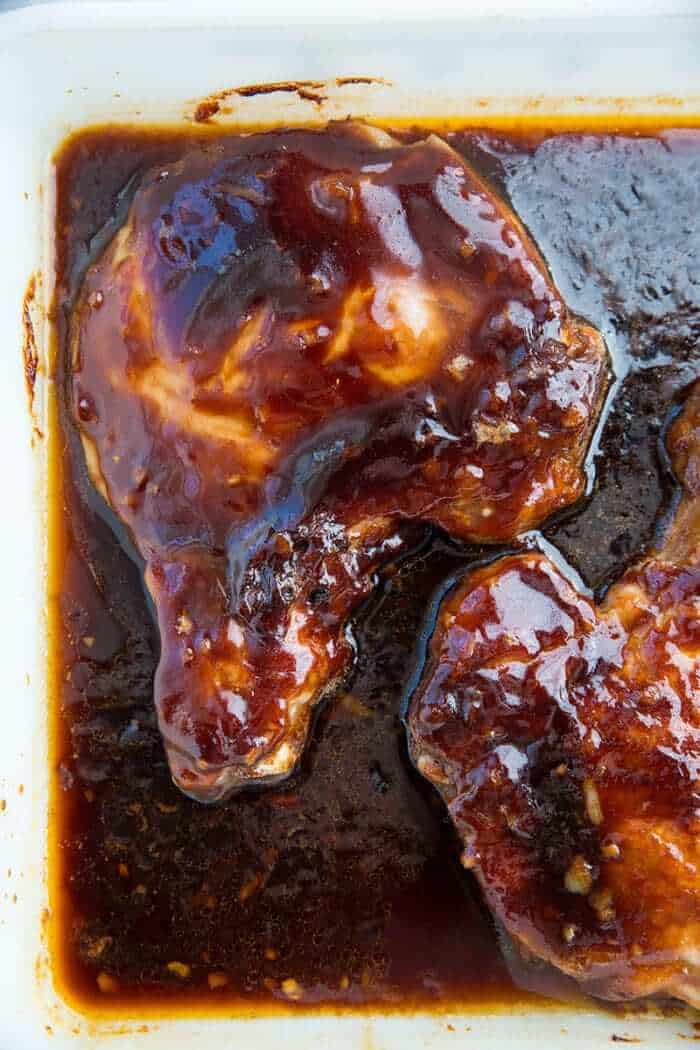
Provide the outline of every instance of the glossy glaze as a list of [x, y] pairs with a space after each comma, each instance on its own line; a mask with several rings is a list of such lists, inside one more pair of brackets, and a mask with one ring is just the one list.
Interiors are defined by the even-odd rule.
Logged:
[[445, 141], [435, 136], [407, 145], [372, 127], [344, 123], [320, 132], [295, 131], [245, 137], [195, 152], [143, 176], [125, 223], [86, 275], [74, 318], [72, 404], [92, 481], [129, 531], [145, 563], [145, 581], [157, 609], [161, 649], [154, 696], [173, 776], [181, 789], [210, 802], [250, 783], [290, 774], [307, 737], [312, 708], [348, 668], [353, 650], [344, 625], [374, 586], [374, 572], [405, 549], [402, 522], [427, 519], [463, 540], [501, 542], [576, 501], [585, 487], [583, 461], [608, 379], [605, 346], [596, 331], [570, 317], [537, 251], [508, 207]]
[[666, 447], [683, 492], [658, 546], [611, 587], [600, 607], [548, 557], [535, 551], [499, 559], [468, 577], [441, 609], [424, 680], [412, 702], [409, 718], [412, 753], [420, 769], [442, 792], [464, 846], [463, 866], [475, 871], [492, 910], [525, 952], [552, 962], [595, 994], [614, 999], [666, 993], [700, 1005], [700, 849], [698, 845], [700, 788], [700, 383], [696, 384], [669, 433]]

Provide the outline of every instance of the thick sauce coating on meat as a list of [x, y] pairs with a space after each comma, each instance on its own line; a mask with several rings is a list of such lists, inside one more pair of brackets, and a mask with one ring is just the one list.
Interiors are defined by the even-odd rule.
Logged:
[[412, 752], [419, 769], [440, 789], [464, 845], [463, 864], [476, 872], [491, 909], [523, 949], [553, 963], [582, 982], [588, 992], [617, 1000], [664, 992], [700, 1006], [700, 658], [700, 382], [668, 434], [668, 450], [683, 493], [660, 547], [620, 577], [598, 609], [545, 555], [536, 552], [505, 557], [474, 573], [443, 605], [432, 644], [430, 665], [410, 707], [409, 726]]
[[442, 140], [434, 136], [407, 147], [372, 127], [341, 125], [319, 133], [300, 131], [243, 137], [220, 148], [199, 150], [145, 176], [122, 229], [85, 278], [73, 330], [73, 405], [92, 481], [128, 528], [145, 565], [145, 581], [156, 607], [162, 647], [154, 694], [172, 773], [183, 790], [210, 801], [254, 780], [289, 774], [306, 739], [312, 706], [346, 668], [353, 649], [343, 627], [372, 586], [375, 569], [402, 549], [401, 520], [423, 517], [463, 539], [504, 541], [578, 499], [584, 486], [583, 460], [606, 381], [606, 355], [598, 333], [570, 318], [536, 250], [511, 212]]

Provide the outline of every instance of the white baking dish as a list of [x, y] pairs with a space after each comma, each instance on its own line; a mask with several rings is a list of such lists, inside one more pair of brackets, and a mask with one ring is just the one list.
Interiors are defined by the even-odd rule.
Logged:
[[[20, 353], [22, 297], [31, 272], [42, 272], [44, 295], [50, 295], [51, 154], [68, 132], [85, 124], [115, 120], [143, 122], [182, 120], [198, 97], [240, 83], [366, 75], [388, 78], [395, 86], [332, 86], [323, 108], [284, 93], [236, 103], [224, 120], [318, 121], [330, 116], [485, 116], [524, 108], [618, 111], [620, 97], [645, 99], [628, 105], [632, 110], [658, 114], [700, 112], [700, 17], [475, 18], [456, 21], [243, 21], [199, 0], [193, 13], [191, 4], [52, 4], [0, 16], [0, 179], [3, 243], [0, 252], [0, 333], [4, 364], [0, 440], [4, 478], [1, 558], [4, 600], [0, 605], [2, 728], [0, 738], [0, 886], [0, 1050], [40, 1050], [44, 1047], [189, 1048], [193, 1045], [266, 1049], [284, 1040], [289, 1049], [362, 1047], [367, 1050], [465, 1045], [490, 1050], [504, 1046], [592, 1048], [609, 1045], [613, 1034], [662, 1050], [694, 1035], [691, 1017], [625, 1016], [590, 1009], [564, 1009], [483, 1015], [337, 1016], [243, 1019], [84, 1020], [63, 1003], [53, 989], [45, 939], [47, 896], [45, 871], [48, 783], [46, 750], [44, 484], [45, 442], [37, 441], [33, 450]], [[41, 413], [41, 388], [34, 412]]]

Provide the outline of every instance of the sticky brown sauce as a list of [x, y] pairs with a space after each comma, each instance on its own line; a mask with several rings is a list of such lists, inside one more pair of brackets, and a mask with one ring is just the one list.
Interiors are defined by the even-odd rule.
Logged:
[[[471, 876], [460, 867], [458, 842], [436, 793], [413, 769], [407, 756], [401, 705], [418, 671], [436, 602], [452, 580], [483, 555], [483, 549], [456, 545], [427, 528], [410, 556], [389, 570], [353, 626], [358, 655], [346, 681], [321, 708], [299, 770], [283, 785], [236, 796], [222, 805], [204, 806], [181, 795], [170, 779], [152, 704], [152, 681], [160, 647], [137, 567], [104, 516], [85, 476], [76, 436], [64, 406], [68, 318], [82, 273], [123, 217], [141, 172], [155, 164], [168, 163], [212, 134], [100, 129], [70, 139], [57, 159], [55, 335], [57, 356], [52, 442], [50, 567], [53, 797], [50, 852], [54, 970], [62, 992], [83, 1010], [126, 1009], [264, 1012], [279, 1008], [481, 1009], [576, 997], [575, 989], [543, 967], [524, 966], [501, 941]], [[602, 330], [618, 376], [593, 451], [596, 482], [586, 500], [542, 531], [598, 594], [649, 541], [672, 490], [659, 441], [669, 410], [700, 365], [700, 129], [580, 129], [571, 131], [539, 121], [509, 129], [449, 130], [449, 139], [509, 200], [537, 243], [569, 308]]]

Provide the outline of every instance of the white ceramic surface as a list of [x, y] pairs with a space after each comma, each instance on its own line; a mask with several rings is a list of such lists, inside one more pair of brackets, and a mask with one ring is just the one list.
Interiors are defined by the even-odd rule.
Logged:
[[[612, 1016], [594, 1010], [511, 1013], [495, 1016], [340, 1017], [150, 1021], [142, 1032], [138, 1021], [99, 1023], [85, 1021], [63, 1005], [52, 988], [40, 927], [46, 900], [44, 873], [47, 796], [43, 515], [42, 508], [44, 445], [33, 451], [21, 364], [21, 301], [30, 273], [43, 272], [45, 294], [50, 293], [51, 153], [69, 130], [94, 122], [124, 119], [142, 121], [181, 119], [185, 102], [230, 85], [363, 74], [389, 78], [398, 88], [338, 90], [327, 110], [331, 114], [462, 113], [476, 111], [476, 96], [510, 100], [490, 103], [496, 111], [531, 96], [681, 96], [686, 103], [654, 102], [660, 109], [700, 111], [700, 19], [691, 16], [518, 18], [512, 17], [464, 18], [457, 21], [381, 19], [369, 23], [313, 18], [242, 20], [208, 1], [173, 3], [59, 3], [0, 15], [0, 341], [3, 399], [0, 415], [0, 458], [3, 481], [0, 558], [4, 599], [0, 601], [0, 796], [7, 804], [0, 812], [0, 1050], [91, 1048], [188, 1050], [195, 1045], [223, 1050], [272, 1050], [283, 1039], [288, 1049], [379, 1050], [462, 1047], [590, 1049], [611, 1045], [612, 1034], [635, 1037], [656, 1050], [679, 1046], [679, 1037], [695, 1035], [689, 1020]], [[281, 121], [320, 116], [289, 96], [267, 96], [257, 116], [277, 115]], [[558, 3], [560, 13], [577, 6]]]

